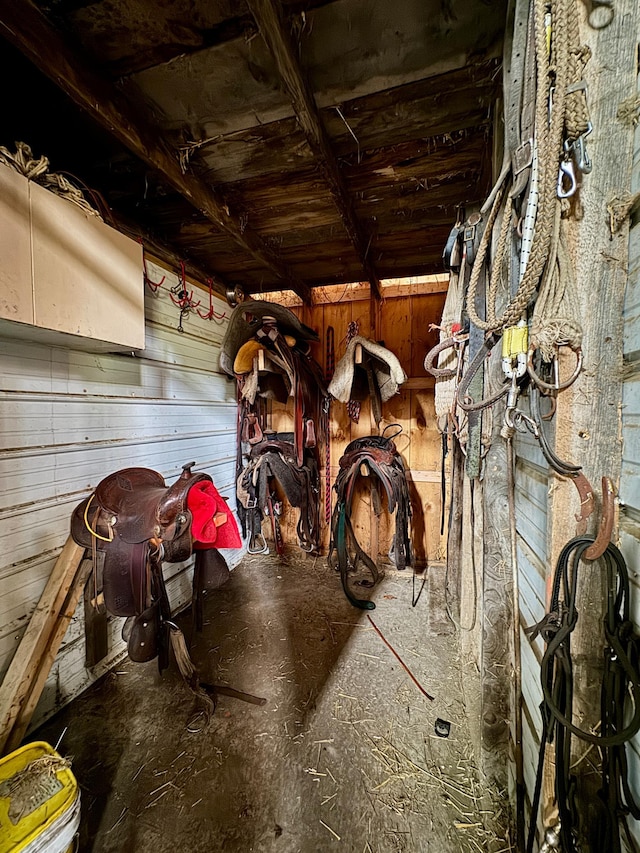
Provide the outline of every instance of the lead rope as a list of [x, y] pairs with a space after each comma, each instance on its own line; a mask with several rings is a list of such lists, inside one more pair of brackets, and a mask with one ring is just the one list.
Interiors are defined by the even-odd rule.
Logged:
[[[531, 344], [533, 349], [539, 348], [544, 361], [551, 362], [559, 345], [567, 345], [576, 352], [582, 344], [582, 328], [577, 319], [579, 315], [579, 304], [575, 277], [561, 223], [563, 203], [557, 204], [550, 245], [549, 262], [544, 271], [533, 313], [531, 328]], [[591, 167], [583, 146], [583, 140], [591, 131], [583, 77], [585, 67], [591, 55], [589, 47], [579, 44], [579, 26], [576, 2], [570, 2], [567, 13], [569, 84], [567, 88], [565, 126], [565, 159], [573, 151], [577, 152], [580, 168], [587, 173]]]
[[[331, 464], [331, 419], [330, 415], [331, 397], [327, 394], [326, 401], [326, 411], [327, 425], [325, 445], [325, 522], [330, 525], [332, 512], [331, 501], [331, 493], [332, 489], [330, 468]], [[335, 369], [335, 335], [333, 326], [328, 326], [326, 332], [326, 352], [325, 373], [327, 387], [333, 376]]]
[[546, 267], [540, 286], [539, 294], [534, 307], [531, 324], [530, 345], [531, 349], [539, 349], [543, 360], [548, 363], [554, 360], [558, 345], [567, 345], [576, 352], [580, 349], [582, 342], [582, 327], [577, 319], [580, 315], [577, 286], [572, 264], [561, 225], [561, 208], [558, 204], [552, 239], [552, 249], [550, 256], [554, 260]]
[[[467, 310], [473, 323], [485, 331], [496, 331], [517, 323], [530, 301], [539, 283], [541, 274], [548, 259], [557, 206], [558, 152], [563, 151], [563, 137], [565, 126], [565, 106], [569, 81], [569, 50], [567, 38], [568, 20], [566, 0], [553, 0], [551, 7], [551, 19], [553, 23], [553, 48], [551, 56], [547, 48], [547, 22], [544, 0], [534, 0], [535, 46], [537, 76], [535, 122], [539, 180], [539, 199], [535, 229], [527, 264], [516, 292], [501, 315], [496, 314], [497, 297], [502, 281], [503, 267], [514, 210], [513, 200], [507, 191], [506, 174], [497, 190], [486, 227], [481, 239], [476, 260], [471, 275], [467, 300]], [[501, 211], [503, 216], [489, 282], [486, 320], [481, 319], [476, 312], [474, 302], [480, 274], [487, 257], [494, 225]], [[550, 86], [553, 81], [553, 103], [550, 111]]]

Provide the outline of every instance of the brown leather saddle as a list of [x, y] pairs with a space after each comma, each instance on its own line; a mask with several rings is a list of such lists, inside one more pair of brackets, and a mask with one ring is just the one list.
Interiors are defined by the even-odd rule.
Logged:
[[[382, 513], [381, 488], [386, 493], [388, 514], [396, 516], [395, 531], [389, 556], [398, 570], [404, 569], [413, 564], [413, 552], [410, 533], [411, 503], [404, 463], [393, 439], [402, 429], [390, 436], [385, 435], [388, 429], [400, 426], [396, 424], [390, 424], [384, 429], [383, 434], [361, 437], [348, 444], [339, 462], [339, 471], [333, 487], [336, 493], [336, 501], [331, 520], [331, 535], [328, 557], [329, 565], [339, 570], [344, 592], [351, 604], [361, 609], [375, 609], [375, 602], [355, 596], [352, 586], [373, 587], [381, 576], [377, 563], [377, 554], [368, 555], [359, 543], [351, 519], [356, 484], [364, 476], [368, 482], [372, 503], [376, 516]], [[351, 581], [361, 568], [371, 579]]]
[[[236, 473], [238, 512], [244, 535], [249, 537], [248, 553], [268, 553], [268, 546], [262, 532], [262, 521], [268, 516], [271, 523], [277, 553], [281, 554], [284, 546], [278, 519], [283, 506], [281, 492], [299, 512], [297, 532], [299, 546], [308, 553], [317, 550], [319, 543], [319, 471], [320, 445], [327, 440], [328, 430], [327, 390], [321, 369], [311, 355], [309, 340], [318, 340], [316, 333], [306, 327], [287, 309], [272, 303], [253, 301], [235, 309], [223, 347], [222, 366], [237, 378], [239, 398]], [[293, 402], [293, 432], [275, 436], [267, 429], [268, 409], [266, 402], [271, 398], [283, 403]], [[281, 394], [277, 390], [274, 381], [282, 383]]]
[[266, 437], [258, 443], [252, 445], [247, 463], [240, 473], [237, 482], [238, 514], [245, 534], [248, 538], [247, 553], [268, 553], [268, 547], [262, 533], [262, 522], [266, 515], [270, 517], [275, 543], [278, 554], [277, 512], [275, 505], [279, 503], [275, 489], [276, 481], [291, 506], [299, 509], [296, 531], [299, 545], [305, 552], [315, 552], [319, 546], [319, 473], [315, 454], [305, 449], [302, 465], [298, 464], [293, 433], [275, 433], [267, 431]]
[[[188, 493], [196, 483], [213, 480], [207, 474], [192, 472], [193, 462], [184, 466], [180, 477], [168, 487], [161, 474], [151, 469], [137, 467], [121, 469], [103, 479], [92, 494], [75, 508], [71, 521], [71, 534], [76, 543], [92, 551], [94, 562], [94, 605], [116, 616], [128, 617], [122, 632], [133, 661], [148, 661], [158, 656], [161, 671], [168, 663], [168, 646], [166, 624], [172, 619], [162, 568], [163, 562], [183, 562], [193, 553], [192, 514], [188, 506]], [[220, 585], [229, 576], [226, 561], [216, 548], [196, 550], [193, 597], [196, 616], [196, 627], [201, 628], [201, 592]]]

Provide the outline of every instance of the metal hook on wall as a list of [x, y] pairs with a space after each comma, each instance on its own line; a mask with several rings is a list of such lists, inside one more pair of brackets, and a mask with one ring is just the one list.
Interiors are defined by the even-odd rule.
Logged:
[[143, 246], [143, 275], [145, 284], [147, 284], [152, 292], [156, 293], [165, 281], [166, 276], [163, 275], [160, 281], [156, 282], [151, 280], [148, 273], [147, 263], [146, 258]]
[[224, 320], [228, 316], [226, 312], [220, 313], [216, 312], [213, 303], [213, 278], [207, 278], [209, 301], [209, 309], [205, 312], [197, 311], [198, 315], [205, 320], [209, 320], [213, 319], [218, 320]]
[[181, 270], [177, 284], [170, 289], [170, 295], [172, 302], [180, 308], [180, 316], [179, 323], [177, 330], [182, 333], [184, 329], [181, 322], [187, 317], [189, 313], [200, 305], [200, 300], [194, 302], [193, 295], [193, 291], [188, 291], [186, 285], [185, 263], [180, 262]]
[[615, 492], [612, 480], [606, 476], [602, 478], [602, 511], [599, 529], [595, 540], [584, 553], [584, 557], [590, 560], [598, 559], [603, 554], [610, 543], [613, 529], [615, 512]]

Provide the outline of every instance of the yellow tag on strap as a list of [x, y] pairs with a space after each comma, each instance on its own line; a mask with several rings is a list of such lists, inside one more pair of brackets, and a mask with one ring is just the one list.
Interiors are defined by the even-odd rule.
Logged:
[[524, 324], [515, 326], [508, 327], [504, 330], [502, 338], [502, 359], [513, 359], [519, 354], [528, 352], [528, 326]]

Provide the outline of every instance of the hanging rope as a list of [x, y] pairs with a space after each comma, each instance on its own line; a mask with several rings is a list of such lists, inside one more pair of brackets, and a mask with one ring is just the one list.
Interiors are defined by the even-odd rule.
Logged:
[[558, 345], [567, 345], [576, 351], [582, 344], [582, 328], [577, 319], [580, 314], [577, 287], [572, 263], [561, 227], [560, 206], [558, 206], [552, 239], [552, 249], [550, 254], [554, 262], [548, 265], [541, 281], [539, 294], [535, 303], [532, 319], [530, 338], [531, 347], [539, 349], [544, 362], [552, 362]]
[[4, 146], [0, 146], [0, 162], [13, 168], [28, 179], [43, 186], [57, 195], [75, 204], [90, 214], [102, 218], [101, 213], [85, 197], [81, 189], [76, 186], [62, 173], [48, 173], [49, 159], [45, 156], [35, 159], [31, 149], [26, 143], [17, 141], [16, 146], [16, 151], [12, 152]]
[[[558, 165], [566, 129], [568, 139], [584, 127], [585, 114], [580, 108], [580, 98], [574, 96], [568, 127], [566, 105], [568, 88], [582, 61], [586, 54], [575, 51], [570, 62], [568, 35], [569, 21], [568, 7], [574, 5], [574, 0], [552, 0], [551, 9], [552, 41], [548, 50], [548, 25], [544, 0], [534, 0], [533, 7], [534, 20], [536, 72], [535, 119], [535, 141], [537, 156], [539, 200], [536, 213], [535, 226], [528, 259], [515, 294], [501, 314], [497, 314], [497, 299], [503, 288], [504, 268], [511, 230], [516, 224], [514, 217], [514, 203], [507, 180], [509, 172], [502, 178], [495, 195], [487, 223], [481, 239], [471, 276], [467, 298], [467, 309], [473, 324], [487, 332], [497, 331], [516, 324], [528, 306], [538, 285], [545, 266], [549, 261], [558, 201], [557, 193]], [[486, 320], [479, 317], [474, 304], [480, 276], [487, 258], [495, 225], [501, 216], [501, 221], [488, 287]], [[577, 88], [571, 95], [584, 97]]]

